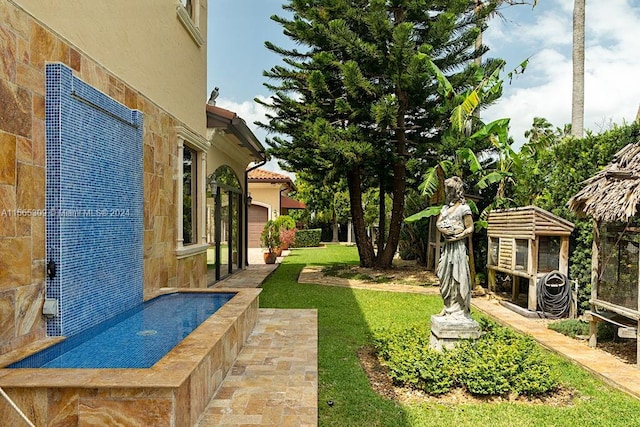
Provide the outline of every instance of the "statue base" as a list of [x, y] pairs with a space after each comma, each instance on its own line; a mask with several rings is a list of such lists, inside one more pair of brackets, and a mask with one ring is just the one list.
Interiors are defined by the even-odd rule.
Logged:
[[431, 316], [431, 329], [430, 348], [440, 351], [444, 349], [452, 349], [458, 341], [465, 339], [478, 339], [481, 335], [480, 327], [476, 321], [472, 319], [463, 317], [439, 316], [434, 316]]

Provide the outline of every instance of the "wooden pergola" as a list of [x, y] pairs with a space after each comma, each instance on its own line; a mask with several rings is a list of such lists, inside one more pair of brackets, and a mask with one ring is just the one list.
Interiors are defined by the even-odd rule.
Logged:
[[518, 208], [490, 211], [488, 218], [488, 282], [490, 291], [496, 291], [496, 273], [501, 272], [512, 277], [512, 300], [516, 301], [520, 288], [520, 278], [528, 280], [527, 309], [537, 311], [537, 283], [540, 278], [551, 271], [559, 271], [566, 276], [568, 272], [569, 237], [573, 230], [574, 224], [534, 205]]

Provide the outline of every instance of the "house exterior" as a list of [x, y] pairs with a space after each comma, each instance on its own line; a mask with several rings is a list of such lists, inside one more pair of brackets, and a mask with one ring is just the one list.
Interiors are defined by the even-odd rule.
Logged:
[[219, 280], [248, 264], [246, 251], [248, 239], [247, 222], [249, 210], [249, 201], [247, 196], [248, 180], [251, 168], [247, 169], [248, 163], [256, 163], [255, 168], [267, 161], [264, 148], [248, 127], [245, 121], [234, 112], [212, 105], [207, 105], [207, 135], [211, 145], [208, 154], [207, 165], [208, 187], [206, 215], [207, 240], [211, 247], [207, 262], [214, 267], [214, 279]]
[[[0, 241], [0, 355], [25, 346], [46, 336], [68, 334], [115, 313], [81, 313], [89, 299], [97, 306], [124, 308], [155, 296], [162, 287], [195, 288], [207, 287], [207, 253], [211, 249], [206, 205], [211, 198], [212, 173], [225, 167], [237, 176], [236, 219], [239, 257], [246, 253], [246, 167], [250, 162], [263, 160], [263, 149], [251, 134], [229, 135], [215, 127], [208, 128], [207, 85], [207, 0], [157, 0], [93, 2], [78, 1], [0, 0]], [[71, 287], [72, 271], [81, 272], [82, 282]], [[123, 270], [135, 276], [134, 284], [120, 280]], [[44, 318], [45, 301], [53, 314]], [[78, 252], [64, 258], [69, 247]]]
[[248, 172], [248, 188], [251, 200], [248, 212], [248, 247], [260, 247], [260, 235], [266, 222], [270, 219], [274, 219], [281, 215], [287, 215], [291, 209], [306, 209], [304, 203], [291, 198], [287, 194], [295, 189], [293, 182], [289, 176], [258, 168]]

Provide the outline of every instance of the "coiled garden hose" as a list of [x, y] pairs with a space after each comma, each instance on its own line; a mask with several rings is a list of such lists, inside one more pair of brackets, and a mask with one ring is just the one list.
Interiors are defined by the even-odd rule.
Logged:
[[537, 301], [538, 307], [542, 312], [545, 317], [556, 319], [568, 315], [571, 299], [571, 286], [567, 276], [558, 271], [552, 271], [540, 278], [537, 288]]

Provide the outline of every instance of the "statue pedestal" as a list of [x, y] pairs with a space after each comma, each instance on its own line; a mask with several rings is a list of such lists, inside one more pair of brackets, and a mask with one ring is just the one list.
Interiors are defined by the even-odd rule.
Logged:
[[463, 317], [435, 316], [431, 316], [431, 330], [430, 347], [441, 352], [444, 348], [448, 349], [452, 349], [459, 340], [466, 339], [476, 339], [480, 337], [481, 333], [479, 325], [475, 320]]

